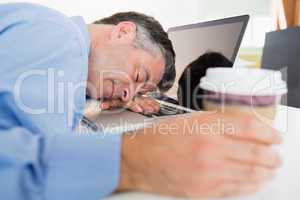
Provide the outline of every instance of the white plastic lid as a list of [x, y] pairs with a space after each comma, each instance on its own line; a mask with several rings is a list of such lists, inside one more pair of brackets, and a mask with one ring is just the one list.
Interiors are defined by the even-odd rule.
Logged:
[[272, 70], [261, 69], [239, 68], [209, 68], [207, 71], [206, 76], [200, 80], [200, 87], [205, 90], [222, 93], [231, 94], [241, 95], [262, 96], [273, 95], [280, 96], [287, 93], [287, 87], [286, 82], [282, 80], [281, 72]]

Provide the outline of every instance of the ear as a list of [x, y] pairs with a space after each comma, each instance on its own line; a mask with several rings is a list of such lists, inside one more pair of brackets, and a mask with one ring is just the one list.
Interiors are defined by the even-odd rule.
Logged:
[[114, 27], [111, 33], [111, 39], [118, 42], [126, 44], [127, 43], [132, 43], [134, 40], [136, 36], [137, 28], [136, 24], [132, 22], [128, 21], [125, 21], [121, 22], [115, 26]]

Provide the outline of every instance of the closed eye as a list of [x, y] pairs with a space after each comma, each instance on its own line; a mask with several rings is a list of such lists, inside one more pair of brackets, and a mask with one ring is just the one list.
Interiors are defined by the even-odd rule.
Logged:
[[137, 71], [135, 78], [135, 82], [142, 83], [147, 83], [145, 82], [149, 81], [149, 75], [147, 71], [143, 65], [139, 70], [140, 71]]
[[139, 82], [139, 76], [140, 78], [139, 72], [138, 72], [135, 79], [135, 82]]

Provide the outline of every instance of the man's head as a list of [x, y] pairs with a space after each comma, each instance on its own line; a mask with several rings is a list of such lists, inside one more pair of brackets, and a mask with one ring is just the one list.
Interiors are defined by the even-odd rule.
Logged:
[[153, 89], [157, 86], [160, 91], [167, 91], [172, 85], [175, 78], [175, 53], [171, 42], [159, 22], [153, 18], [136, 12], [127, 12], [123, 13], [118, 13], [109, 17], [100, 20], [89, 26], [89, 30], [91, 34], [92, 41], [89, 64], [89, 75], [88, 79], [90, 84], [88, 92], [94, 98], [121, 99], [126, 102], [130, 100], [139, 92], [143, 93]]

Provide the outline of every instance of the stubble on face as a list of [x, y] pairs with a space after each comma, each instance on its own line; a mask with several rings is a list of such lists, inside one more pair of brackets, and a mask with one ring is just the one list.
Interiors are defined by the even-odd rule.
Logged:
[[[88, 80], [90, 80], [96, 91], [93, 97], [99, 99], [99, 98], [112, 99], [122, 99], [125, 90], [127, 90], [127, 94], [131, 98], [125, 98], [126, 101], [134, 97], [137, 93], [138, 88], [142, 89], [144, 94], [149, 90], [153, 90], [160, 81], [164, 72], [164, 61], [163, 56], [153, 55], [144, 50], [138, 49], [132, 46], [124, 45], [115, 49], [111, 49], [105, 52], [95, 51], [91, 54], [90, 63], [92, 69], [89, 72], [89, 76]], [[139, 80], [136, 80], [138, 74]]]

